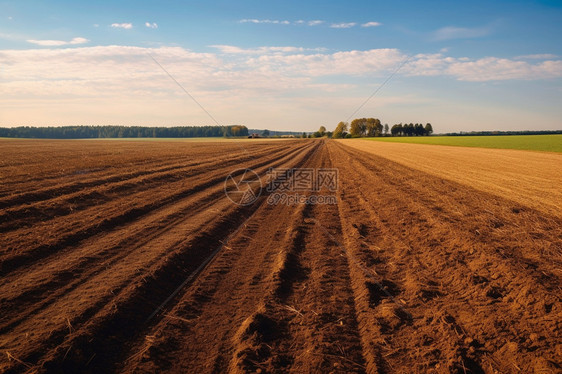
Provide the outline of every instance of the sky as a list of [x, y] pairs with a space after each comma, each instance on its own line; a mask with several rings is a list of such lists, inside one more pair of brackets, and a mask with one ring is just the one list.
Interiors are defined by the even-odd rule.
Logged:
[[295, 1], [131, 0], [63, 1], [0, 0], [0, 126], [111, 125], [173, 126], [242, 124], [254, 129], [315, 131], [322, 125], [331, 130], [340, 122], [362, 117], [378, 117], [382, 123], [431, 123], [436, 133], [488, 130], [562, 130], [562, 1], [375, 1]]

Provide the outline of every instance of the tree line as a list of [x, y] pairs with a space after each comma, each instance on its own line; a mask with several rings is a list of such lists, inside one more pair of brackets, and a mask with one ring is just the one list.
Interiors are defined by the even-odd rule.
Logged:
[[64, 139], [107, 138], [181, 138], [204, 137], [229, 137], [248, 136], [248, 130], [246, 126], [240, 125], [231, 125], [229, 126], [194, 126], [160, 127], [124, 126], [72, 126], [50, 127], [33, 127], [25, 126], [10, 128], [0, 128], [0, 137], [23, 138]]
[[413, 123], [401, 125], [401, 123], [393, 125], [390, 131], [392, 136], [427, 136], [434, 132], [432, 126], [429, 122], [425, 126], [420, 123], [413, 124]]
[[359, 118], [351, 121], [351, 123], [343, 122], [339, 122], [332, 134], [332, 138], [372, 137], [389, 136], [427, 136], [433, 133], [432, 125], [428, 122], [425, 126], [421, 123], [399, 124], [395, 124], [390, 129], [388, 124], [382, 125], [380, 120], [376, 118]]

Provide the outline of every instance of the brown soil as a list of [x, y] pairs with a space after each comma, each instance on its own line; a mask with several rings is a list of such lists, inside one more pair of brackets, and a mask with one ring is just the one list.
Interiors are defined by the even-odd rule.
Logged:
[[[305, 140], [284, 142], [210, 143], [0, 141], [0, 311], [0, 372], [252, 372], [505, 373], [560, 372], [562, 352], [562, 219], [520, 199], [478, 189], [353, 148], [342, 142]], [[264, 178], [269, 167], [339, 168], [338, 205], [270, 205], [265, 192], [254, 204], [244, 207], [233, 204], [222, 191], [225, 178], [234, 169], [251, 168]]]

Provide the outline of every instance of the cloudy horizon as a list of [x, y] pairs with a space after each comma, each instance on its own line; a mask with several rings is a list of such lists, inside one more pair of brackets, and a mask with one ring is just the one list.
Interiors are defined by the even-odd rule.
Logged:
[[[0, 126], [35, 125], [139, 125], [162, 126], [215, 124], [197, 102], [221, 124], [243, 124], [251, 128], [267, 128], [271, 130], [315, 131], [321, 124], [332, 130], [339, 121], [347, 120], [371, 94], [377, 93], [354, 117], [373, 116], [390, 125], [401, 122], [432, 122], [437, 132], [484, 130], [546, 130], [562, 128], [560, 100], [562, 93], [562, 51], [553, 33], [548, 39], [548, 30], [560, 31], [561, 7], [540, 3], [520, 2], [508, 8], [509, 1], [487, 6], [484, 18], [476, 12], [484, 3], [463, 6], [432, 3], [435, 17], [422, 20], [416, 18], [415, 2], [404, 2], [405, 12], [362, 1], [323, 7], [312, 3], [299, 7], [291, 2], [287, 9], [241, 1], [238, 9], [220, 11], [218, 4], [205, 4], [169, 2], [168, 8], [152, 4], [130, 16], [126, 2], [114, 8], [112, 13], [81, 9], [66, 1], [57, 1], [40, 15], [42, 5], [36, 1], [2, 1], [0, 7], [4, 19], [0, 24]], [[196, 99], [197, 104], [177, 86], [175, 80]], [[102, 1], [98, 8], [109, 7], [110, 2]], [[530, 21], [523, 26], [519, 23], [522, 18]], [[439, 17], [439, 12], [447, 13], [449, 17]]]

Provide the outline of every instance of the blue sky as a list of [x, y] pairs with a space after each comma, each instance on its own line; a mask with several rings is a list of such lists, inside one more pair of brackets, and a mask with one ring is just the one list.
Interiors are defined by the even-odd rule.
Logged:
[[431, 122], [437, 132], [483, 130], [562, 129], [562, 22], [562, 2], [556, 1], [422, 1], [237, 1], [0, 1], [0, 126], [31, 125], [114, 124], [139, 125], [210, 125], [214, 121], [176, 85], [149, 56], [153, 57], [221, 124], [244, 124], [252, 128], [261, 128], [312, 131], [324, 124], [329, 129], [348, 117], [401, 65], [400, 69], [354, 117], [374, 116], [391, 125], [400, 122]]

